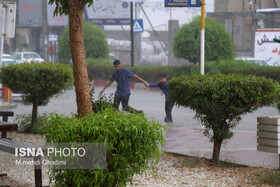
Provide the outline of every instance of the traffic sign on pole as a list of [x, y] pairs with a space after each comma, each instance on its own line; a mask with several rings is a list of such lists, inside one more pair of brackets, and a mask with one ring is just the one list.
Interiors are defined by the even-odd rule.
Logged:
[[133, 31], [134, 33], [143, 32], [144, 31], [143, 26], [143, 20], [141, 19], [134, 19], [133, 22]]

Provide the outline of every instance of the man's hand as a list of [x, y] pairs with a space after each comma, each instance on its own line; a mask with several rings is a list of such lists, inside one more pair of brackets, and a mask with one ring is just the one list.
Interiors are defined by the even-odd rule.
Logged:
[[99, 94], [102, 95], [104, 91], [104, 89], [102, 89]]
[[104, 88], [101, 90], [99, 94], [102, 95], [102, 94], [106, 88], [112, 84], [112, 81], [110, 79], [106, 84]]

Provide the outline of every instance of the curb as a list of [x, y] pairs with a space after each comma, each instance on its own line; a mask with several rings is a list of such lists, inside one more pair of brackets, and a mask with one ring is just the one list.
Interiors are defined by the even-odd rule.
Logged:
[[17, 104], [3, 100], [4, 99], [0, 99], [0, 109], [12, 109], [17, 107]]

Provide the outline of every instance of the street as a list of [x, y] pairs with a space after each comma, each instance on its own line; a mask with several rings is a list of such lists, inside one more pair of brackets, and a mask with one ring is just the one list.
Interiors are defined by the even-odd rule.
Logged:
[[[165, 108], [164, 110], [165, 99], [164, 95], [162, 95], [160, 90], [150, 88], [146, 89], [141, 84], [137, 84], [136, 88], [131, 90], [131, 94], [129, 103], [131, 107], [144, 111], [145, 115], [149, 120], [154, 119], [158, 121], [163, 124], [163, 120], [165, 116]], [[71, 90], [66, 91], [61, 95], [52, 98], [48, 104], [48, 105], [39, 107], [39, 113], [48, 112], [46, 113], [56, 112], [60, 114], [68, 115], [72, 113], [75, 114], [77, 110], [75, 92], [73, 87]], [[171, 127], [181, 127], [194, 128], [198, 129], [202, 127], [200, 124], [194, 117], [195, 112], [187, 108], [182, 107], [174, 106], [172, 113], [173, 117], [173, 123], [167, 124]], [[247, 131], [252, 131], [256, 132], [257, 128], [257, 116], [276, 116], [280, 114], [275, 108], [269, 107], [263, 107], [256, 111], [247, 115], [243, 116], [241, 121], [234, 130]], [[13, 97], [12, 100], [12, 108], [1, 105], [1, 110], [14, 110], [15, 115], [31, 113], [32, 109], [32, 105], [24, 105], [20, 98]], [[106, 96], [110, 96], [110, 94], [115, 92], [116, 88], [116, 84], [112, 84], [111, 86], [106, 89], [104, 93]], [[97, 100], [102, 87], [98, 86], [95, 87], [94, 99]]]

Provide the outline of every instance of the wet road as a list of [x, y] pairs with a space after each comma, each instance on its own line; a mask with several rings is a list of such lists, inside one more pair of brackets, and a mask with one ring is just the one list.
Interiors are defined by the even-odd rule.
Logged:
[[[143, 110], [145, 114], [148, 119], [153, 119], [157, 120], [162, 123], [165, 116], [165, 112], [164, 107], [165, 100], [164, 95], [161, 95], [161, 91], [150, 88], [146, 89], [141, 85], [136, 87], [135, 89], [131, 89], [131, 94], [129, 104], [133, 107], [139, 110]], [[43, 113], [45, 112], [49, 113], [54, 112], [67, 115], [73, 113], [75, 114], [77, 110], [75, 93], [73, 89], [69, 90], [58, 96], [51, 99], [48, 105], [39, 107], [39, 113]], [[195, 113], [191, 110], [187, 108], [174, 106], [172, 114], [174, 122], [168, 125], [171, 127], [177, 127], [200, 128], [200, 124], [197, 120], [193, 118]], [[248, 131], [257, 131], [257, 123], [256, 118], [259, 116], [276, 116], [280, 113], [275, 109], [271, 107], [264, 107], [252, 113], [246, 115], [242, 117], [240, 124], [236, 126], [235, 130]], [[17, 114], [24, 114], [31, 113], [32, 109], [31, 105], [24, 105], [19, 98], [14, 97], [12, 103], [17, 105], [11, 109]], [[104, 93], [108, 96], [116, 91], [116, 85], [114, 84], [106, 89]], [[95, 90], [94, 98], [97, 99], [100, 91], [102, 87], [96, 85]], [[4, 106], [0, 109], [6, 109]]]

